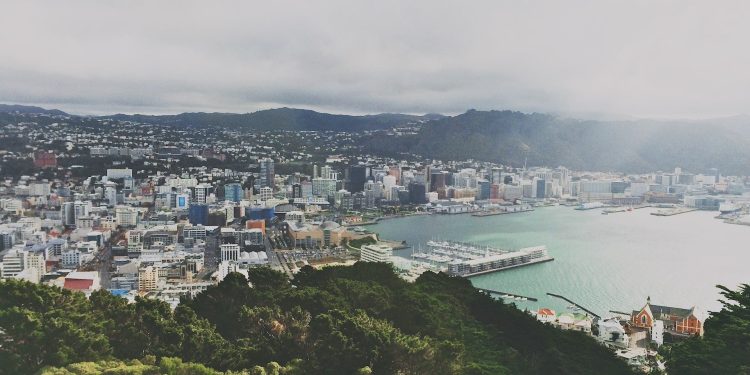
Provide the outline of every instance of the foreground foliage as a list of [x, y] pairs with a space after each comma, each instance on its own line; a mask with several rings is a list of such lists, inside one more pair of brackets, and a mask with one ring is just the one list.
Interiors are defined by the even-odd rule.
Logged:
[[[79, 293], [12, 280], [0, 283], [0, 374], [32, 373], [46, 366], [50, 374], [87, 373], [217, 373], [221, 371], [246, 371], [251, 374], [276, 373], [299, 374], [502, 374], [506, 373], [543, 374], [607, 374], [629, 373], [627, 366], [606, 349], [581, 333], [557, 330], [510, 306], [494, 300], [473, 288], [468, 280], [426, 272], [412, 285], [398, 278], [388, 264], [358, 263], [353, 266], [315, 270], [306, 266], [291, 284], [283, 274], [264, 268], [250, 270], [249, 280], [239, 274], [230, 274], [224, 281], [192, 299], [184, 300], [173, 312], [166, 303], [139, 298], [131, 305], [105, 291], [97, 291], [88, 299]], [[99, 366], [99, 372], [75, 372], [75, 366]], [[145, 358], [160, 358], [143, 362], [99, 362], [114, 360], [129, 361]], [[165, 363], [174, 365], [175, 372], [164, 371]], [[269, 369], [270, 363], [285, 365]], [[133, 369], [115, 370], [119, 366]]]
[[726, 299], [721, 301], [723, 308], [706, 320], [704, 337], [695, 337], [675, 345], [667, 349], [667, 369], [669, 374], [750, 374], [750, 285], [744, 284], [736, 292], [720, 285], [721, 293]]

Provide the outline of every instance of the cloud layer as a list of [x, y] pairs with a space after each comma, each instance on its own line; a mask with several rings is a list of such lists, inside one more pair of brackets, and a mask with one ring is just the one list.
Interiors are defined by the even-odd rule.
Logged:
[[661, 117], [704, 117], [750, 113], [750, 50], [748, 46], [750, 2], [630, 1], [471, 1], [376, 1], [282, 1], [244, 2], [131, 1], [113, 2], [10, 1], [0, 11], [0, 102], [40, 104], [80, 113], [172, 113], [184, 111], [221, 111], [246, 112], [285, 105], [346, 113], [425, 112], [457, 113], [470, 108], [553, 112], [591, 116], [603, 114]]

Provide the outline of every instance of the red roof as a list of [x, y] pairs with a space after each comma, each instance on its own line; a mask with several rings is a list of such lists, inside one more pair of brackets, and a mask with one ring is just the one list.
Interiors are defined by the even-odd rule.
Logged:
[[538, 310], [538, 315], [545, 315], [549, 316], [551, 315], [555, 315], [555, 314], [551, 309], [547, 308], [542, 308]]
[[70, 290], [86, 290], [90, 289], [93, 284], [93, 279], [76, 279], [66, 278], [63, 287]]

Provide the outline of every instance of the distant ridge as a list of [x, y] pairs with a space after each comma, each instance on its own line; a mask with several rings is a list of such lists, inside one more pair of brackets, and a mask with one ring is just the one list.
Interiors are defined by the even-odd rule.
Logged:
[[11, 104], [0, 104], [0, 112], [11, 113], [34, 114], [44, 114], [51, 115], [70, 116], [67, 113], [57, 109], [47, 109], [35, 106], [31, 106]]
[[316, 131], [356, 131], [385, 129], [442, 118], [442, 115], [432, 114], [422, 116], [390, 113], [360, 116], [323, 113], [310, 110], [285, 107], [242, 114], [230, 113], [183, 113], [175, 115], [130, 115], [120, 114], [99, 117], [114, 119], [122, 121], [134, 121], [147, 123], [181, 125], [188, 127], [194, 126], [198, 127], [211, 126], [242, 129], [269, 130]]
[[500, 162], [522, 167], [526, 156], [530, 165], [564, 166], [580, 170], [636, 172], [670, 171], [677, 167], [696, 173], [707, 173], [710, 168], [716, 167], [727, 173], [750, 174], [750, 120], [746, 117], [693, 121], [659, 121], [651, 120], [629, 121], [584, 121], [537, 113], [528, 114], [510, 111], [471, 111], [460, 115], [432, 121], [424, 125], [410, 150], [429, 157], [448, 160], [474, 159]]
[[[406, 151], [432, 159], [492, 161], [519, 167], [526, 161], [529, 166], [565, 166], [576, 170], [638, 172], [670, 171], [677, 167], [696, 173], [706, 173], [711, 168], [719, 168], [722, 173], [750, 175], [750, 117], [745, 115], [703, 120], [641, 120], [615, 121], [581, 120], [547, 114], [510, 111], [487, 111], [471, 110], [455, 116], [394, 114], [352, 115], [322, 113], [311, 110], [285, 107], [248, 113], [185, 113], [169, 115], [116, 114], [97, 118], [196, 128], [213, 127], [242, 130], [333, 131], [355, 132], [392, 129], [397, 127], [419, 125], [419, 134], [396, 137], [383, 135], [366, 136], [360, 141], [366, 153], [397, 157]], [[63, 111], [32, 106], [0, 104], [1, 124], [16, 121], [13, 113], [28, 114], [69, 115]]]

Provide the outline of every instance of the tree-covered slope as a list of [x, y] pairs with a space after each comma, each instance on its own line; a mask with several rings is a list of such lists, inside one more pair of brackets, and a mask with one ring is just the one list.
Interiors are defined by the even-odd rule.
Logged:
[[744, 284], [736, 291], [719, 286], [726, 300], [722, 301], [723, 307], [721, 311], [713, 314], [705, 323], [705, 337], [695, 337], [666, 349], [664, 354], [667, 359], [667, 369], [669, 374], [679, 375], [684, 374], [750, 374], [750, 285]]
[[135, 121], [147, 123], [179, 125], [189, 127], [201, 127], [212, 126], [241, 129], [264, 130], [328, 131], [348, 131], [353, 132], [378, 129], [386, 129], [416, 122], [441, 117], [437, 115], [430, 115], [422, 116], [399, 114], [383, 114], [358, 116], [323, 113], [309, 110], [290, 108], [279, 108], [242, 114], [228, 113], [183, 113], [175, 115], [126, 115], [120, 114], [105, 117], [120, 120]]
[[[669, 171], [678, 166], [697, 173], [705, 172], [710, 168], [716, 167], [727, 173], [750, 174], [750, 137], [747, 130], [750, 124], [746, 118], [688, 122], [684, 121], [583, 121], [542, 114], [527, 114], [509, 111], [470, 111], [460, 115], [431, 121], [423, 126], [421, 132], [406, 146], [408, 150], [428, 157], [447, 160], [473, 159], [500, 162], [522, 167], [526, 156], [530, 166], [546, 165], [554, 167], [560, 165], [580, 170], [613, 170], [631, 172]], [[387, 143], [380, 142], [371, 147], [371, 151], [384, 150], [390, 151]]]
[[78, 362], [174, 357], [221, 371], [250, 369], [273, 362], [289, 365], [305, 374], [347, 374], [369, 370], [376, 374], [572, 374], [629, 373], [627, 366], [592, 339], [576, 332], [561, 331], [539, 323], [532, 317], [512, 307], [492, 299], [473, 288], [467, 280], [428, 272], [411, 285], [398, 278], [389, 266], [383, 264], [359, 263], [350, 267], [336, 267], [318, 271], [306, 267], [291, 284], [281, 273], [261, 268], [250, 271], [251, 288], [243, 276], [235, 274], [193, 299], [184, 301], [173, 312], [166, 303], [144, 299], [131, 304], [104, 291], [96, 291], [89, 300], [79, 293], [12, 280], [0, 283], [0, 374], [32, 373], [46, 366], [65, 366]]

